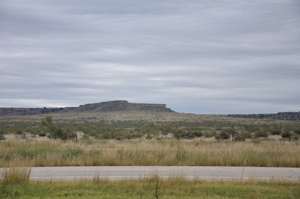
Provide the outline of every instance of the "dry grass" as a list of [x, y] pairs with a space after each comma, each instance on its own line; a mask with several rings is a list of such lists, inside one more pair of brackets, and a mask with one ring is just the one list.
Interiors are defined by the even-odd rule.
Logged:
[[30, 178], [30, 176], [31, 170], [28, 168], [5, 168], [7, 169], [2, 169], [0, 172], [1, 175], [0, 180], [1, 184], [7, 185], [8, 184], [21, 184], [29, 182]]
[[295, 142], [273, 142], [269, 141], [257, 143], [249, 142], [220, 142], [207, 142], [194, 140], [192, 141], [163, 140], [159, 141], [155, 140], [150, 141], [142, 140], [132, 140], [128, 141], [96, 141], [89, 143], [79, 143], [56, 141], [47, 141], [41, 142], [34, 141], [28, 142], [16, 141], [8, 141], [0, 143], [0, 166], [63, 166], [77, 165], [80, 166], [86, 165], [90, 166], [99, 165], [185, 165], [218, 166], [251, 166], [300, 167], [300, 144]]

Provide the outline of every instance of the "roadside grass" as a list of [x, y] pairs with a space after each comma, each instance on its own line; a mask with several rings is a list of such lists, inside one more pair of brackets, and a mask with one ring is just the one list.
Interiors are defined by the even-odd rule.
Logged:
[[29, 182], [30, 178], [31, 169], [29, 168], [20, 168], [15, 167], [17, 168], [5, 168], [0, 170], [0, 180], [1, 184], [5, 185], [16, 184], [24, 184]]
[[120, 141], [112, 140], [97, 140], [86, 142], [65, 142], [56, 140], [44, 141], [4, 141], [0, 142], [0, 167], [27, 166], [107, 166], [162, 165], [169, 166], [174, 165], [199, 166], [245, 166], [288, 167], [300, 167], [300, 142], [294, 142], [265, 141], [257, 142], [210, 142], [198, 140], [177, 140], [173, 139], [157, 140], [146, 140], [140, 139], [138, 140], [124, 140]]
[[295, 199], [300, 198], [300, 184], [295, 183], [255, 182], [212, 182], [190, 181], [186, 181], [182, 179], [165, 180], [161, 180], [157, 178], [148, 179], [133, 181], [107, 181], [103, 180], [91, 181], [63, 182], [35, 182], [8, 184], [0, 183], [0, 198], [3, 199], [73, 199], [122, 199], [128, 198], [133, 199], [197, 199], [201, 198], [210, 199], [219, 199], [236, 198], [251, 199], [255, 198], [276, 199], [287, 199], [285, 198]]
[[30, 183], [30, 171], [32, 171], [28, 168], [14, 167], [16, 168], [1, 168], [0, 171], [0, 198], [17, 198], [17, 197], [23, 189], [25, 187]]

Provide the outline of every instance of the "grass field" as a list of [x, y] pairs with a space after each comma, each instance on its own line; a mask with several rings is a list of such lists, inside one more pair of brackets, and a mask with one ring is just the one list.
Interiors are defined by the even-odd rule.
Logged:
[[49, 140], [51, 141], [4, 141], [0, 142], [0, 167], [11, 166], [68, 166], [72, 165], [77, 166], [116, 165], [178, 165], [221, 166], [251, 166], [300, 167], [300, 142], [294, 142], [265, 141], [259, 142], [211, 142], [196, 140], [177, 140], [173, 139], [155, 140], [139, 140], [115, 141], [117, 140], [99, 140], [88, 142], [68, 142]]
[[266, 183], [246, 182], [242, 183], [234, 182], [190, 182], [179, 179], [164, 181], [155, 178], [136, 181], [120, 181], [116, 182], [108, 181], [93, 181], [71, 182], [36, 182], [14, 183], [0, 183], [0, 198], [3, 199], [73, 199], [178, 199], [202, 199], [225, 199], [229, 198], [254, 199], [258, 199], [262, 198], [267, 199], [296, 199], [300, 198], [300, 184], [278, 183]]

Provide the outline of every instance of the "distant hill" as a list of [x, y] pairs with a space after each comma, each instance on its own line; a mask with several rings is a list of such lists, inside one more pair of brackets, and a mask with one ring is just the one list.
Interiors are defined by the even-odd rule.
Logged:
[[280, 113], [263, 114], [236, 114], [226, 115], [230, 117], [241, 118], [247, 118], [262, 119], [266, 119], [283, 120], [300, 120], [300, 112], [278, 112]]
[[179, 121], [184, 120], [195, 121], [201, 118], [201, 120], [208, 117], [211, 118], [220, 117], [229, 119], [231, 118], [258, 119], [287, 120], [300, 121], [300, 112], [284, 112], [264, 114], [240, 114], [218, 115], [202, 115], [192, 114], [178, 113], [167, 107], [167, 104], [138, 103], [133, 103], [123, 100], [118, 100], [114, 101], [110, 101], [97, 103], [84, 104], [77, 107], [62, 107], [46, 108], [48, 107], [40, 108], [17, 108], [13, 107], [9, 108], [0, 108], [0, 117], [4, 118], [7, 116], [32, 116], [38, 118], [45, 114], [50, 114], [61, 119], [76, 119], [89, 121], [98, 120], [130, 120], [169, 121]]
[[133, 103], [123, 100], [117, 101], [111, 101], [98, 103], [94, 103], [82, 105], [78, 107], [69, 107], [47, 108], [48, 107], [40, 108], [13, 108], [15, 107], [9, 108], [0, 108], [0, 116], [16, 116], [31, 115], [35, 115], [51, 113], [70, 113], [75, 112], [73, 113], [84, 112], [108, 112], [131, 111], [135, 111], [158, 112], [174, 112], [172, 109], [168, 108], [165, 104]]

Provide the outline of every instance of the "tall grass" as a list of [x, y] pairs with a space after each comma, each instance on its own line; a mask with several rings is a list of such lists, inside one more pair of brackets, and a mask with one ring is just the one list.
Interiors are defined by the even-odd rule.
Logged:
[[13, 184], [21, 184], [28, 183], [30, 179], [30, 175], [31, 171], [29, 168], [5, 168], [7, 169], [2, 169], [0, 172], [0, 183], [4, 185]]
[[296, 142], [274, 142], [269, 141], [257, 143], [249, 142], [208, 142], [196, 140], [191, 141], [163, 140], [158, 141], [154, 140], [149, 141], [143, 140], [131, 140], [129, 141], [95, 141], [91, 143], [85, 143], [81, 142], [77, 143], [57, 141], [45, 141], [41, 142], [33, 141], [29, 142], [13, 141], [7, 141], [0, 143], [0, 166], [4, 167], [11, 166], [79, 166], [114, 165], [180, 165], [215, 166], [249, 166], [300, 167], [300, 144]]

